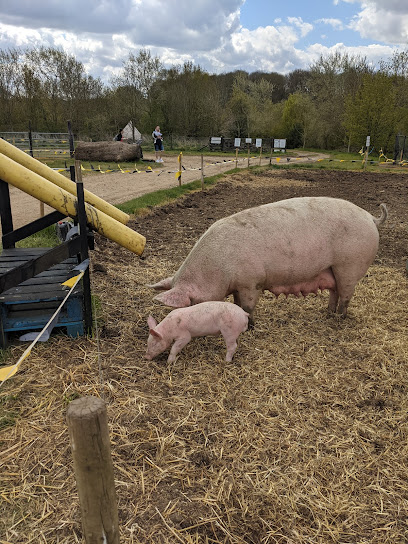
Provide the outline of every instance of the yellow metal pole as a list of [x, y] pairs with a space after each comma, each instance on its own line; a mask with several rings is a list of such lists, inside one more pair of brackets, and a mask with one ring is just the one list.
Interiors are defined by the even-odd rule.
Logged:
[[[62, 213], [67, 216], [74, 217], [77, 215], [77, 199], [73, 195], [37, 174], [0, 153], [0, 179], [18, 188]], [[146, 241], [145, 237], [134, 231], [108, 215], [85, 202], [87, 222], [92, 228], [104, 236], [135, 253], [141, 255], [144, 249]]]
[[[46, 165], [28, 155], [21, 150], [0, 138], [0, 152], [17, 163], [39, 175], [43, 178], [53, 183], [57, 186], [65, 190], [76, 197], [76, 187], [75, 183], [65, 177], [61, 174], [53, 170]], [[129, 220], [129, 215], [125, 213], [89, 191], [84, 190], [85, 201], [101, 211], [125, 225]]]

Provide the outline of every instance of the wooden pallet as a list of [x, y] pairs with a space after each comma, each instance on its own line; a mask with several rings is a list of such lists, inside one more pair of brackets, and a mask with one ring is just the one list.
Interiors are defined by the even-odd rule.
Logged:
[[[6, 347], [8, 339], [8, 335], [19, 331], [36, 330], [41, 330], [51, 317], [67, 294], [67, 288], [60, 284], [79, 273], [73, 270], [77, 263], [77, 259], [73, 257], [58, 264], [11, 289], [0, 294], [0, 347]], [[83, 292], [80, 282], [64, 305], [59, 315], [58, 321], [55, 327], [65, 327], [68, 335], [75, 337], [84, 333]], [[0, 275], [46, 252], [49, 248], [14, 248], [3, 250], [0, 256]]]

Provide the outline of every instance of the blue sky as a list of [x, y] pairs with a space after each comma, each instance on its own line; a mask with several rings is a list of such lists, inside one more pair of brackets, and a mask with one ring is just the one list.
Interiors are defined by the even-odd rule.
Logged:
[[[311, 24], [313, 28], [305, 37], [299, 40], [299, 46], [306, 46], [316, 43], [322, 43], [328, 46], [333, 46], [337, 43], [342, 42], [351, 45], [367, 45], [370, 41], [363, 38], [357, 33], [346, 28], [358, 11], [359, 5], [340, 1], [336, 6], [331, 0], [315, 0], [311, 2], [295, 0], [291, 0], [277, 4], [276, 2], [263, 0], [249, 0], [242, 5], [241, 12], [241, 24], [251, 31], [266, 24], [273, 24], [277, 21], [285, 22], [289, 18], [300, 18], [303, 22]], [[336, 21], [336, 24], [329, 24], [328, 20]], [[337, 21], [342, 24], [337, 26]]]
[[388, 59], [397, 51], [408, 50], [408, 0], [318, 0], [314, 1], [286, 0], [108, 0], [37, 0], [0, 0], [0, 49], [35, 47], [41, 45], [57, 47], [75, 55], [84, 65], [89, 74], [107, 81], [120, 70], [129, 53], [136, 53], [143, 48], [148, 48], [154, 56], [159, 56], [165, 67], [191, 62], [214, 74], [236, 70], [276, 72], [286, 74], [296, 69], [306, 69], [322, 55], [326, 56], [336, 51], [364, 57], [373, 65]]

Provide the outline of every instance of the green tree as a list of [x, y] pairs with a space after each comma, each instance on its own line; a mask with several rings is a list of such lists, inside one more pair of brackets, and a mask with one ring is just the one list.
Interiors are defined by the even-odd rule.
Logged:
[[123, 62], [123, 66], [119, 75], [113, 78], [111, 82], [112, 87], [110, 99], [114, 109], [117, 113], [117, 127], [125, 125], [130, 119], [137, 127], [141, 126], [143, 119], [152, 107], [151, 100], [151, 91], [154, 84], [160, 77], [162, 70], [162, 66], [159, 57], [153, 57], [148, 49], [141, 49], [136, 56], [131, 52], [127, 59]]
[[365, 58], [337, 52], [326, 57], [321, 56], [319, 60], [310, 67], [310, 77], [307, 83], [310, 95], [315, 105], [317, 116], [315, 145], [326, 149], [339, 148], [347, 143], [348, 139], [344, 129], [343, 121], [346, 96], [354, 95], [361, 84], [361, 80], [364, 75], [372, 72]]
[[396, 100], [400, 113], [400, 115], [395, 127], [395, 132], [407, 135], [408, 133], [408, 50], [403, 51], [396, 51], [388, 61], [382, 61], [380, 64], [380, 71], [392, 79], [396, 92]]
[[287, 147], [305, 147], [307, 139], [315, 124], [316, 118], [316, 113], [314, 105], [310, 97], [299, 92], [290, 95], [284, 105], [282, 120], [282, 125], [285, 135], [288, 140]]
[[235, 135], [239, 137], [255, 135], [261, 137], [268, 137], [272, 135], [273, 128], [270, 122], [269, 113], [273, 104], [272, 96], [274, 90], [274, 86], [272, 82], [262, 78], [252, 81], [246, 72], [238, 72], [234, 79], [231, 97], [228, 103], [228, 107], [232, 116], [230, 126], [231, 135]]
[[67, 120], [71, 120], [76, 131], [80, 131], [87, 117], [95, 113], [91, 107], [94, 101], [102, 95], [103, 89], [101, 82], [86, 74], [84, 66], [72, 56], [59, 49], [48, 47], [41, 47], [26, 51], [23, 60], [24, 86], [24, 95], [26, 103], [26, 110], [34, 122], [33, 128], [37, 130], [45, 130], [51, 132], [67, 130]]
[[[0, 49], [0, 126], [2, 131], [13, 131], [22, 129], [21, 125], [24, 115], [22, 111], [21, 104], [23, 81], [23, 77], [20, 60], [20, 54], [18, 50], [13, 49], [2, 51]], [[26, 131], [27, 124], [24, 129]]]
[[366, 74], [359, 90], [355, 96], [349, 95], [346, 100], [346, 107], [344, 125], [350, 136], [351, 143], [356, 149], [360, 149], [365, 143], [367, 134], [371, 136], [371, 143], [378, 151], [381, 147], [386, 151], [393, 148], [396, 127], [400, 116], [400, 109], [396, 102], [396, 90], [391, 79], [383, 73], [378, 72], [374, 74]]

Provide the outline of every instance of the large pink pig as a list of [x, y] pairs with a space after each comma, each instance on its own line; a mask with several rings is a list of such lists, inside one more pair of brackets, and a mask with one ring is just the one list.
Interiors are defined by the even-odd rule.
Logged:
[[231, 293], [234, 297], [234, 301], [252, 316], [260, 294], [266, 289], [277, 295], [282, 294], [304, 295], [326, 289], [330, 290], [329, 311], [346, 315], [349, 302], [353, 295], [356, 284], [362, 278], [373, 261], [378, 249], [379, 239], [378, 226], [386, 220], [388, 213], [385, 205], [381, 204], [381, 217], [375, 218], [371, 214], [348, 201], [327, 197], [300, 197], [280, 201], [245, 210], [217, 221], [201, 236], [175, 275], [150, 286], [155, 289], [166, 291], [157, 295], [155, 299], [171, 307], [185, 307], [205, 301], [222, 300]]
[[168, 362], [174, 361], [181, 350], [193, 337], [222, 334], [226, 342], [227, 350], [226, 361], [231, 362], [237, 347], [237, 339], [240, 333], [248, 329], [248, 314], [241, 308], [232, 303], [211, 301], [198, 304], [188, 308], [180, 308], [172, 311], [158, 324], [152, 316], [148, 316], [149, 333], [147, 345], [146, 359], [150, 360], [172, 346], [168, 358]]

